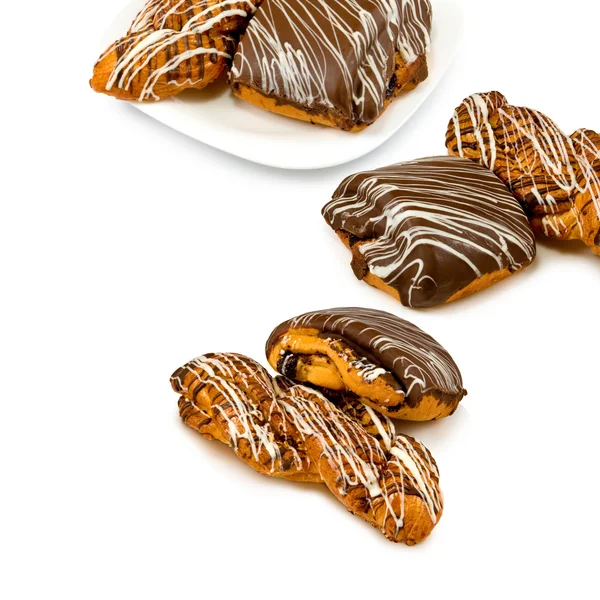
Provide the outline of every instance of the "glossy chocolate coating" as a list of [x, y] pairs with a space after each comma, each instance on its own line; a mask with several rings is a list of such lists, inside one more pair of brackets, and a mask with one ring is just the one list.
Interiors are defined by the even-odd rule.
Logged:
[[231, 75], [232, 86], [245, 85], [267, 96], [314, 113], [331, 112], [356, 124], [373, 122], [383, 110], [398, 57], [408, 65], [425, 55], [428, 49], [431, 24], [431, 7], [428, 0], [275, 0], [269, 0], [260, 7], [241, 41], [234, 59]]
[[361, 279], [369, 272], [398, 292], [401, 301], [405, 306], [426, 307], [442, 303], [485, 275], [504, 270], [516, 271], [530, 263], [536, 254], [534, 237], [523, 209], [498, 178], [488, 170], [473, 162], [462, 158], [445, 156], [420, 159], [350, 176], [343, 181], [323, 210], [323, 215], [332, 229], [351, 235], [350, 243], [360, 242], [353, 263], [355, 274]]
[[320, 336], [340, 337], [377, 367], [384, 368], [393, 375], [403, 390], [409, 406], [416, 406], [424, 395], [430, 394], [442, 399], [454, 400], [465, 394], [459, 369], [447, 351], [433, 338], [411, 323], [384, 311], [362, 308], [334, 308], [307, 313], [286, 321], [274, 329], [266, 343], [267, 357], [279, 339], [293, 329], [317, 329]]

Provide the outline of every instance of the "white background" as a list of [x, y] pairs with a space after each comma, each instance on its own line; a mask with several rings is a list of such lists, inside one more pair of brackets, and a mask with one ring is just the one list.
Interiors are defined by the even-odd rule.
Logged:
[[[466, 39], [453, 68], [411, 121], [384, 146], [359, 161], [320, 172], [284, 172], [238, 160], [173, 132], [125, 104], [92, 93], [87, 84], [102, 35], [124, 0], [55, 3], [34, 1], [3, 6], [2, 153], [0, 240], [2, 279], [0, 465], [0, 595], [4, 598], [323, 598], [453, 598], [598, 597], [598, 400], [600, 260], [578, 243], [540, 243], [536, 263], [512, 279], [455, 304], [425, 311], [407, 310], [386, 295], [353, 278], [347, 252], [321, 219], [320, 210], [342, 178], [351, 172], [444, 151], [445, 126], [455, 106], [469, 93], [499, 89], [513, 102], [544, 110], [569, 133], [579, 127], [599, 128], [597, 60], [599, 10], [586, 1], [465, 0]], [[322, 486], [266, 479], [254, 473], [220, 443], [206, 441], [180, 423], [168, 376], [184, 361], [207, 351], [238, 351], [262, 360], [265, 338], [281, 320], [308, 310], [343, 305], [362, 305], [387, 310], [414, 321], [445, 345], [461, 368], [469, 394], [455, 415], [443, 421], [403, 427], [426, 443], [439, 462], [446, 501], [444, 516], [426, 543], [412, 548], [389, 543], [379, 532], [347, 512]]]

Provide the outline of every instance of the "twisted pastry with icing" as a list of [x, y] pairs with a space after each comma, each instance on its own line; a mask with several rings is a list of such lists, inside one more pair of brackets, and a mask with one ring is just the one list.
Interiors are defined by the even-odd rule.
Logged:
[[209, 354], [191, 361], [176, 371], [171, 378], [173, 389], [181, 395], [179, 403], [180, 413], [185, 423], [209, 439], [217, 439], [230, 446], [241, 459], [261, 474], [301, 481], [323, 482], [346, 508], [375, 526], [391, 541], [412, 545], [426, 539], [442, 514], [442, 500], [436, 463], [424, 446], [410, 437], [397, 434], [391, 421], [355, 404], [350, 400], [344, 404], [347, 412], [335, 406], [316, 391], [282, 378], [272, 379], [258, 363], [244, 356], [233, 354]]
[[447, 129], [446, 142], [449, 153], [474, 160], [494, 172], [507, 186], [525, 208], [534, 231], [547, 236], [565, 240], [580, 239], [596, 253], [600, 255], [600, 137], [595, 131], [580, 129], [568, 138], [544, 113], [528, 108], [511, 106], [503, 95], [497, 91], [483, 94], [474, 94], [465, 99], [455, 111]]
[[238, 34], [242, 32], [261, 0], [149, 0], [134, 20], [127, 34], [112, 44], [100, 57], [95, 66], [90, 85], [97, 92], [107, 94], [123, 100], [158, 100], [175, 95], [188, 88], [200, 89], [217, 79], [224, 73], [233, 54]]

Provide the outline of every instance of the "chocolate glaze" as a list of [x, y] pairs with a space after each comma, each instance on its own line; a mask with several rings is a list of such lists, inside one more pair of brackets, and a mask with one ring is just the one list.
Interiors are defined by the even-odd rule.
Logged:
[[353, 269], [357, 278], [363, 278], [370, 272], [398, 292], [402, 303], [407, 306], [426, 307], [445, 302], [455, 294], [484, 275], [506, 269], [515, 271], [529, 264], [535, 256], [535, 240], [523, 209], [498, 178], [488, 170], [468, 160], [455, 157], [432, 157], [401, 163], [373, 171], [358, 173], [344, 180], [322, 212], [327, 222], [334, 230], [350, 234], [350, 245], [358, 243], [353, 252]]
[[394, 376], [400, 388], [405, 392], [406, 401], [410, 407], [417, 406], [424, 395], [432, 394], [443, 401], [451, 401], [466, 394], [459, 369], [447, 351], [433, 338], [411, 323], [384, 311], [361, 308], [336, 308], [307, 313], [281, 323], [271, 334], [266, 345], [267, 357], [282, 336], [294, 329], [311, 328], [317, 329], [321, 336], [337, 337], [345, 341], [359, 353], [377, 366], [384, 368]]
[[233, 62], [231, 77], [232, 86], [246, 85], [263, 95], [312, 113], [334, 113], [337, 117], [357, 124], [373, 122], [383, 110], [394, 71], [397, 54], [407, 64], [411, 64], [428, 52], [431, 23], [431, 7], [428, 0], [278, 0], [269, 0], [260, 7], [241, 40]]

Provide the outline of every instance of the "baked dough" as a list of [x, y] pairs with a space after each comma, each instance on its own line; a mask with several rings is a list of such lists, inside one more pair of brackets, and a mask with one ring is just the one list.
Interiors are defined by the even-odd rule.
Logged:
[[362, 308], [335, 308], [307, 313], [286, 321], [275, 328], [265, 345], [268, 363], [285, 377], [346, 397], [351, 395], [381, 414], [400, 419], [419, 421], [438, 419], [452, 414], [465, 394], [459, 369], [449, 354], [437, 341], [414, 325], [387, 312]]
[[232, 58], [237, 38], [262, 0], [149, 0], [134, 20], [127, 34], [109, 47], [101, 56], [95, 66], [90, 85], [97, 92], [107, 94], [123, 100], [159, 100], [173, 96], [188, 88], [200, 89], [219, 78], [226, 70]]
[[580, 239], [596, 253], [600, 254], [600, 137], [595, 131], [581, 129], [567, 137], [548, 116], [534, 109], [512, 106], [500, 92], [470, 95], [457, 107], [447, 129], [446, 144], [450, 154], [465, 157], [480, 163], [495, 173], [522, 204], [536, 233], [563, 240]]
[[[181, 397], [179, 403], [180, 413], [185, 423], [209, 439], [217, 439], [230, 446], [240, 459], [262, 474], [300, 481], [324, 482], [337, 499], [350, 511], [375, 526], [391, 541], [412, 545], [426, 539], [442, 514], [442, 497], [439, 487], [439, 473], [435, 462], [426, 448], [411, 437], [396, 434], [391, 422], [367, 413], [357, 408], [353, 416], [336, 407], [316, 391], [282, 378], [272, 379], [258, 363], [244, 356], [233, 354], [209, 354], [191, 361], [176, 371], [171, 378], [172, 387]], [[368, 432], [377, 428], [377, 438]]]

